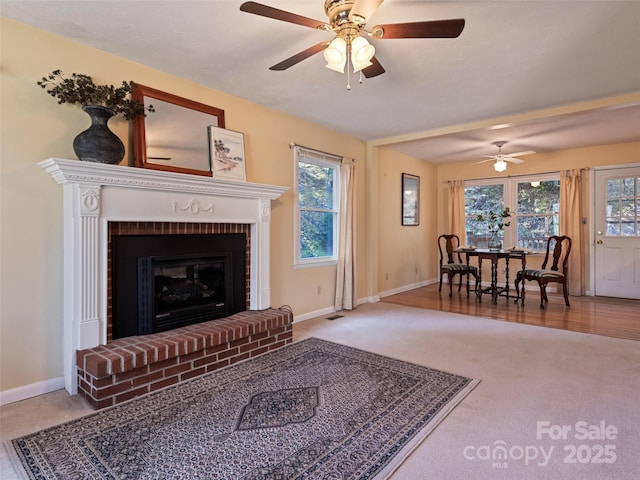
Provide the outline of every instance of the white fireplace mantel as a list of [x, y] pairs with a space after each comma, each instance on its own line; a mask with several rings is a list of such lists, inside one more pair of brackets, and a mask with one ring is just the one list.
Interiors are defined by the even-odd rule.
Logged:
[[64, 367], [65, 387], [72, 395], [77, 393], [75, 356], [77, 350], [96, 347], [107, 342], [107, 245], [108, 223], [114, 221], [224, 223], [242, 223], [251, 225], [250, 260], [250, 310], [270, 308], [270, 215], [271, 201], [277, 199], [288, 187], [213, 179], [209, 177], [64, 159], [50, 158], [39, 163], [63, 189], [64, 257]]

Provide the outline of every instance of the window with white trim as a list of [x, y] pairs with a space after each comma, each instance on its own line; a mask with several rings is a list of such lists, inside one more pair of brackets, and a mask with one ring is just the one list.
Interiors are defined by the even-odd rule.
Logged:
[[294, 264], [298, 267], [329, 265], [337, 263], [338, 233], [340, 165], [341, 157], [336, 156], [298, 146], [294, 146], [295, 177], [294, 186], [295, 203], [294, 232], [295, 255]]
[[489, 235], [487, 222], [477, 220], [478, 213], [487, 216], [489, 211], [500, 212], [507, 206], [510, 210], [510, 226], [503, 229], [503, 245], [507, 248], [515, 247], [538, 251], [546, 250], [546, 242], [549, 236], [558, 234], [560, 203], [560, 183], [558, 173], [530, 176], [511, 177], [492, 180], [470, 180], [465, 182], [466, 244], [485, 248], [488, 243]]

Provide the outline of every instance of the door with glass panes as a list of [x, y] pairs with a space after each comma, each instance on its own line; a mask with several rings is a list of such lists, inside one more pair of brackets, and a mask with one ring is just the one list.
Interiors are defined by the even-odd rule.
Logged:
[[640, 167], [599, 170], [595, 172], [596, 197], [595, 202], [595, 295], [602, 296], [640, 299]]

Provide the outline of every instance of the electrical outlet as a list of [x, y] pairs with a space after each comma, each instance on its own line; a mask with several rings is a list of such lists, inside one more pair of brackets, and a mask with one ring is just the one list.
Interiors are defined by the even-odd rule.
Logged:
[[385, 280], [389, 280], [389, 273], [386, 273], [385, 276]]
[[321, 295], [321, 287], [319, 284], [317, 287], [317, 295]]

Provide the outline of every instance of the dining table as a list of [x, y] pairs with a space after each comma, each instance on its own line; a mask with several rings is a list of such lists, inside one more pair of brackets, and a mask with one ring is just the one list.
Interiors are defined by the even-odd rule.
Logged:
[[[477, 257], [478, 261], [478, 282], [479, 286], [476, 292], [477, 297], [481, 302], [483, 294], [491, 294], [493, 304], [497, 304], [498, 297], [503, 296], [508, 299], [515, 297], [509, 294], [510, 289], [509, 282], [509, 261], [512, 259], [520, 259], [522, 271], [526, 268], [526, 261], [527, 251], [518, 249], [468, 248], [462, 248], [458, 251], [465, 254], [467, 266], [471, 257]], [[491, 265], [490, 284], [486, 287], [482, 287], [482, 265], [484, 260], [489, 260]], [[503, 286], [498, 283], [499, 262], [504, 259], [505, 267], [505, 282]]]

